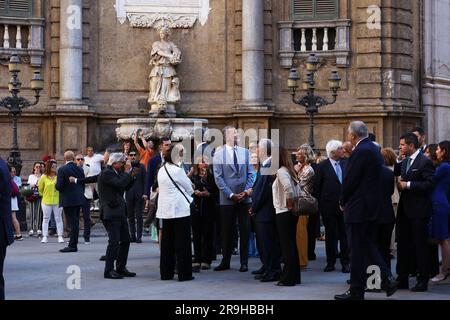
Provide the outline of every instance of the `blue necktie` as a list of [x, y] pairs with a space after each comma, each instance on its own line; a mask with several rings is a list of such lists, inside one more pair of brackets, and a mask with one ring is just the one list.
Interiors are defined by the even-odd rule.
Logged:
[[339, 180], [342, 185], [342, 172], [339, 162], [336, 162], [335, 167], [336, 165], [336, 173]]
[[237, 173], [239, 170], [239, 166], [237, 157], [237, 153], [235, 152], [237, 152], [236, 147], [233, 148], [234, 160], [234, 165]]

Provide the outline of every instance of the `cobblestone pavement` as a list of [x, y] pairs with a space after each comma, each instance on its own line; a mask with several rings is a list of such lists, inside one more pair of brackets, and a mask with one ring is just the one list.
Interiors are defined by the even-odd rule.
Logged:
[[[143, 300], [294, 300], [333, 299], [334, 294], [346, 292], [348, 275], [341, 273], [337, 263], [337, 271], [329, 273], [322, 272], [326, 264], [325, 257], [324, 242], [318, 242], [318, 259], [311, 262], [307, 269], [302, 272], [302, 284], [294, 287], [278, 287], [271, 283], [262, 283], [253, 279], [251, 273], [238, 273], [239, 263], [238, 255], [233, 257], [231, 270], [219, 272], [209, 270], [194, 274], [196, 280], [188, 282], [164, 281], [159, 280], [159, 246], [146, 235], [142, 244], [132, 244], [129, 252], [128, 269], [137, 273], [137, 277], [118, 280], [108, 280], [103, 278], [104, 262], [99, 261], [99, 257], [105, 253], [107, 241], [103, 227], [96, 224], [93, 230], [92, 242], [89, 246], [81, 242], [77, 253], [58, 253], [64, 245], [58, 244], [56, 238], [50, 236], [48, 244], [41, 244], [39, 239], [25, 237], [24, 241], [16, 243], [8, 249], [5, 265], [6, 298], [13, 300], [49, 299], [62, 300], [88, 300], [92, 299], [111, 300], [134, 299]], [[382, 294], [371, 293], [366, 295], [366, 299], [397, 299], [411, 300], [428, 299], [437, 300], [450, 299], [450, 284], [432, 285], [427, 293], [413, 293], [406, 290], [397, 291], [395, 295], [389, 298]], [[73, 290], [67, 289], [67, 279], [71, 276], [67, 272], [68, 266], [79, 266], [81, 273], [81, 288]], [[249, 262], [250, 271], [259, 268], [259, 259], [251, 258]], [[217, 266], [217, 260], [212, 264]]]

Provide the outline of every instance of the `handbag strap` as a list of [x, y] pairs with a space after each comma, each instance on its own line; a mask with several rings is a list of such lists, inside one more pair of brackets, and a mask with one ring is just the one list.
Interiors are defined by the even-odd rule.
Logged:
[[188, 199], [187, 197], [177, 184], [173, 179], [169, 173], [167, 167], [166, 168], [166, 163], [164, 163], [164, 167], [167, 174], [170, 179], [175, 186], [181, 193], [188, 203], [188, 204], [192, 204], [191, 203]]

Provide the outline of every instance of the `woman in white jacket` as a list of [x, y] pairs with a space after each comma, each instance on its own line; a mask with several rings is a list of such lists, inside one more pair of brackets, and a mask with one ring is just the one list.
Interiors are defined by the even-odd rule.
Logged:
[[160, 268], [161, 280], [170, 280], [174, 278], [175, 257], [177, 262], [178, 278], [179, 281], [186, 281], [193, 280], [192, 273], [191, 225], [191, 220], [190, 203], [194, 200], [191, 196], [194, 192], [192, 185], [183, 168], [179, 167], [176, 163], [180, 163], [180, 148], [177, 146], [171, 146], [169, 150], [164, 154], [164, 162], [158, 173], [157, 180], [158, 178], [159, 193], [156, 218], [161, 219], [164, 229], [161, 239], [161, 245]]
[[291, 213], [294, 197], [298, 196], [296, 184], [298, 183], [292, 160], [288, 151], [284, 147], [279, 147], [279, 168], [277, 172], [276, 178], [272, 186], [273, 202], [276, 212], [276, 224], [279, 237], [282, 256], [285, 264], [279, 282], [275, 285], [282, 286], [294, 286], [301, 283], [300, 267], [296, 241], [296, 233], [298, 217]]

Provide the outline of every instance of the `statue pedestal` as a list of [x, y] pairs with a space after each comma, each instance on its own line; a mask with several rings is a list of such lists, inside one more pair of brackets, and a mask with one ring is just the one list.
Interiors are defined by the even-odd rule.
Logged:
[[162, 106], [158, 104], [151, 104], [149, 115], [151, 118], [164, 117], [171, 118], [175, 118], [176, 116], [176, 112], [175, 105], [170, 103], [167, 104], [163, 106]]
[[205, 129], [209, 121], [205, 119], [189, 118], [127, 118], [125, 119], [119, 119], [117, 122], [119, 126], [116, 130], [117, 138], [120, 140], [126, 140], [133, 139], [136, 132], [137, 132], [139, 128], [146, 139], [158, 139], [165, 136], [170, 137], [172, 141], [179, 141], [187, 139], [193, 139], [196, 130], [200, 130], [200, 138], [202, 137], [201, 133], [203, 128]]

